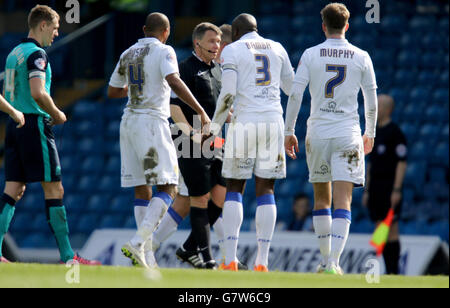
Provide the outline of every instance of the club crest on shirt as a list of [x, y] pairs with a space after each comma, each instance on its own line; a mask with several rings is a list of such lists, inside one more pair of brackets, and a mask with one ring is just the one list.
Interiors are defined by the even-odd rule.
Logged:
[[174, 63], [176, 62], [176, 56], [173, 54], [172, 53], [168, 53], [166, 57], [166, 58], [169, 62]]
[[43, 70], [45, 69], [46, 63], [45, 59], [41, 58], [39, 58], [35, 60], [34, 63], [38, 69]]

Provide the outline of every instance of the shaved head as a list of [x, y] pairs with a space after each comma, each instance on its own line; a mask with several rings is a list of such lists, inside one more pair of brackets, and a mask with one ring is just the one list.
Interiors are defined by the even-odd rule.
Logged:
[[382, 94], [378, 95], [378, 123], [383, 123], [387, 121], [391, 118], [391, 115], [394, 110], [395, 105], [394, 100], [391, 96], [385, 94]]
[[167, 16], [161, 13], [152, 13], [147, 16], [144, 31], [147, 36], [157, 36], [163, 32], [170, 27], [169, 18], [168, 20]]
[[233, 41], [239, 40], [242, 36], [248, 33], [252, 32], [257, 31], [257, 22], [255, 17], [249, 14], [243, 13], [238, 16], [233, 20], [232, 25], [232, 37]]

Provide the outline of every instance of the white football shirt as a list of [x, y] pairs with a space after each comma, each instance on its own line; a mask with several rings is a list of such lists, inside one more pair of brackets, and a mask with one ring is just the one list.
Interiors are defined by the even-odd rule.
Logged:
[[226, 46], [222, 53], [222, 67], [224, 71], [230, 69], [237, 72], [237, 81], [236, 96], [234, 100], [234, 114], [247, 113], [256, 113], [272, 112], [283, 113], [280, 96], [280, 87], [289, 96], [294, 76], [294, 72], [289, 58], [287, 53], [280, 43], [260, 37], [256, 32], [251, 32], [243, 36], [237, 41]]
[[358, 110], [358, 94], [361, 88], [369, 91], [377, 88], [375, 75], [372, 62], [368, 53], [351, 44], [346, 39], [328, 39], [323, 43], [308, 49], [302, 55], [297, 71], [294, 82], [305, 86], [309, 85], [309, 89], [311, 96], [311, 112], [307, 124], [307, 135], [316, 138], [325, 139], [350, 136], [361, 136], [361, 131]]
[[167, 76], [174, 73], [178, 73], [178, 65], [175, 52], [172, 47], [164, 44], [155, 38], [145, 38], [139, 40], [136, 44], [132, 46], [123, 53], [112, 75], [109, 85], [118, 88], [123, 88], [128, 85], [128, 101], [126, 108], [138, 113], [149, 113], [167, 120], [170, 116], [170, 100], [171, 90], [165, 78]]

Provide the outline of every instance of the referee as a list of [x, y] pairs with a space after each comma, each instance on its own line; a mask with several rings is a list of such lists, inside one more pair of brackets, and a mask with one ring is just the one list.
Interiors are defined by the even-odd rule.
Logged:
[[402, 204], [402, 191], [403, 181], [407, 165], [407, 145], [405, 136], [397, 125], [392, 122], [391, 115], [394, 109], [394, 102], [393, 98], [387, 95], [378, 95], [378, 106], [377, 135], [375, 139], [374, 148], [373, 152], [369, 155], [370, 163], [368, 164], [367, 179], [367, 184], [363, 199], [364, 206], [367, 206], [372, 220], [378, 226], [381, 221], [385, 219], [390, 208], [394, 209], [395, 215], [390, 231], [387, 243], [383, 252], [387, 274], [399, 274], [399, 268], [400, 249], [399, 234], [399, 221]]
[[[171, 100], [171, 108], [172, 118], [181, 131], [178, 135], [173, 136], [181, 156], [178, 161], [180, 170], [189, 195], [190, 209], [190, 215], [192, 231], [185, 243], [176, 252], [178, 259], [188, 263], [197, 268], [203, 268], [216, 269], [217, 265], [212, 255], [210, 241], [210, 226], [214, 224], [222, 212], [223, 205], [226, 191], [225, 182], [221, 175], [222, 165], [222, 150], [219, 142], [210, 157], [205, 157], [201, 147], [201, 133], [196, 131], [196, 116], [190, 109], [185, 107], [177, 97]], [[213, 61], [219, 52], [222, 32], [217, 26], [205, 22], [196, 26], [193, 33], [194, 52], [189, 58], [179, 64], [180, 77], [186, 84], [209, 116], [213, 117], [216, 107], [216, 102], [221, 90], [221, 67]], [[198, 256], [199, 250], [203, 258], [203, 263]]]

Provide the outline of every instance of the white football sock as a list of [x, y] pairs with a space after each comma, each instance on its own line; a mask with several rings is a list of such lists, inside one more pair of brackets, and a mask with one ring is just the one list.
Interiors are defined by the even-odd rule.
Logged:
[[167, 209], [171, 202], [168, 198], [166, 194], [162, 195], [161, 193], [157, 193], [151, 200], [149, 205], [146, 209], [146, 212], [144, 218], [135, 235], [131, 240], [131, 244], [134, 246], [138, 246], [141, 245], [149, 240], [150, 241], [149, 245], [151, 245], [151, 240], [152, 234], [155, 230], [159, 222], [167, 210]]
[[331, 248], [331, 224], [332, 226], [331, 210], [329, 215], [313, 215], [313, 223], [315, 234], [318, 238], [320, 250], [322, 257], [321, 265], [327, 265], [330, 254]]
[[242, 224], [243, 218], [243, 214], [242, 195], [237, 193], [233, 194], [234, 198], [232, 197], [228, 197], [229, 193], [227, 193], [227, 199], [224, 204], [223, 213], [223, 221], [225, 240], [225, 264], [228, 265], [232, 262], [237, 261], [237, 250], [240, 228]]
[[162, 242], [166, 241], [169, 237], [175, 233], [177, 229], [179, 224], [182, 220], [182, 217], [177, 214], [172, 208], [170, 208], [163, 217], [155, 232], [153, 233], [152, 250], [155, 251], [159, 248]]
[[349, 233], [350, 224], [350, 220], [343, 218], [334, 218], [332, 223], [331, 232], [332, 235], [331, 244], [330, 262], [334, 262], [335, 264], [339, 266], [339, 260], [342, 253], [345, 247]]
[[276, 222], [277, 210], [275, 204], [265, 204], [257, 207], [255, 218], [256, 228], [257, 241], [258, 245], [258, 251], [257, 256], [255, 261], [255, 265], [259, 265], [268, 266], [268, 257], [270, 248], [270, 244], [272, 239]]
[[223, 217], [219, 217], [216, 222], [213, 226], [213, 228], [215, 232], [218, 239], [218, 243], [222, 259], [225, 259], [225, 246], [223, 221]]

